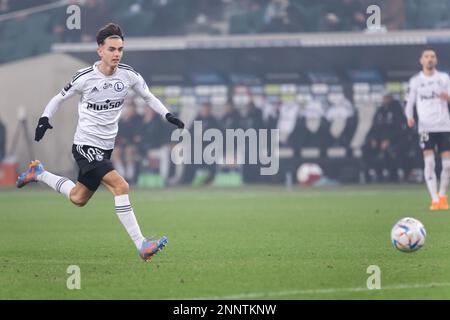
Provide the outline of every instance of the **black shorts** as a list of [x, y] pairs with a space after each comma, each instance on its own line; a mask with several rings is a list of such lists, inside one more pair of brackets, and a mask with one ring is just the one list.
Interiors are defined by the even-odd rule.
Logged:
[[115, 170], [110, 160], [112, 149], [108, 150], [104, 150], [99, 148], [86, 145], [73, 145], [72, 147], [72, 154], [79, 168], [79, 174], [77, 180], [90, 190], [95, 192], [99, 186], [103, 177], [110, 171]]
[[434, 151], [437, 146], [437, 153], [441, 153], [445, 151], [450, 151], [450, 132], [434, 132], [430, 133], [421, 133], [419, 134], [420, 138], [420, 147], [424, 150], [432, 149]]

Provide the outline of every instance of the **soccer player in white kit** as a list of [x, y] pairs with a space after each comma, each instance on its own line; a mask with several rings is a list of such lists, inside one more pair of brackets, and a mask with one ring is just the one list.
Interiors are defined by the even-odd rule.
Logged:
[[152, 108], [180, 129], [184, 128], [184, 123], [172, 115], [166, 108], [149, 90], [147, 85], [142, 76], [129, 66], [120, 63], [123, 53], [123, 37], [121, 29], [118, 25], [110, 23], [98, 31], [97, 36], [98, 47], [97, 52], [101, 59], [92, 66], [79, 70], [61, 92], [50, 100], [44, 111], [36, 129], [35, 141], [41, 140], [47, 129], [52, 129], [49, 120], [65, 100], [75, 94], [82, 95], [78, 104], [78, 125], [75, 133], [72, 151], [74, 157], [79, 167], [78, 180], [75, 184], [67, 178], [58, 176], [46, 171], [39, 160], [32, 161], [27, 170], [18, 177], [16, 185], [20, 188], [30, 182], [38, 181], [46, 184], [58, 192], [63, 194], [74, 204], [81, 207], [85, 205], [95, 192], [101, 183], [114, 195], [116, 214], [135, 244], [140, 256], [144, 261], [148, 261], [167, 244], [167, 237], [163, 236], [159, 239], [146, 239], [142, 234], [129, 200], [129, 185], [125, 180], [113, 167], [110, 159], [118, 129], [118, 124], [124, 100], [129, 90], [133, 89]]
[[[427, 48], [421, 53], [420, 62], [423, 70], [411, 78], [409, 84], [409, 93], [407, 97], [407, 102], [405, 110], [408, 125], [411, 129], [416, 124], [413, 116], [415, 104], [418, 118], [418, 130], [420, 138], [420, 145], [423, 151], [424, 161], [424, 175], [427, 187], [432, 199], [430, 210], [447, 210], [449, 207], [446, 195], [450, 179], [450, 116], [448, 104], [450, 100], [450, 79], [449, 75], [436, 69], [437, 63], [437, 57], [436, 53], [433, 49]], [[439, 190], [435, 168], [435, 152], [440, 153], [441, 157], [442, 167]]]

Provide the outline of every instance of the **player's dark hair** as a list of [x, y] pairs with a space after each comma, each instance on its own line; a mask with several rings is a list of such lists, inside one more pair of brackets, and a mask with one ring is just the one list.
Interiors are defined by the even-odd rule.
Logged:
[[105, 39], [109, 38], [110, 37], [115, 38], [119, 38], [123, 40], [124, 40], [123, 34], [121, 29], [119, 25], [114, 23], [109, 23], [103, 27], [97, 32], [96, 39], [97, 43], [99, 46], [104, 44]]
[[436, 51], [433, 47], [429, 46], [426, 46], [426, 47], [422, 49], [421, 54], [422, 57], [423, 55], [426, 51], [432, 51], [436, 53]]

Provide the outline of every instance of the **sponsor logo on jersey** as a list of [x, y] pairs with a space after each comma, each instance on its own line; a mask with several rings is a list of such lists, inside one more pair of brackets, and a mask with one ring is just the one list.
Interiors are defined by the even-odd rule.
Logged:
[[428, 100], [439, 99], [439, 95], [435, 92], [434, 91], [429, 95], [423, 95], [425, 94], [420, 95], [420, 99], [423, 101], [424, 100]]
[[114, 90], [118, 92], [121, 92], [124, 88], [124, 84], [120, 81], [119, 81], [115, 83], [114, 86]]
[[108, 82], [105, 82], [103, 85], [103, 89], [105, 89], [112, 88], [112, 84]]
[[92, 103], [88, 102], [87, 105], [87, 109], [90, 110], [99, 111], [115, 109], [116, 109], [123, 105], [124, 99], [116, 100], [111, 100], [107, 99], [104, 103]]

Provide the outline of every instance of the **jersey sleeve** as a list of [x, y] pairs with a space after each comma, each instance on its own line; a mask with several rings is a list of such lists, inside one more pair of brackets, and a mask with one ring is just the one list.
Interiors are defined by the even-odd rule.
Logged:
[[414, 109], [413, 109], [416, 102], [417, 94], [416, 82], [414, 78], [412, 78], [409, 82], [409, 86], [406, 104], [405, 111], [405, 115], [407, 119], [412, 119], [414, 116]]
[[448, 95], [450, 95], [450, 76], [447, 74], [445, 74], [446, 82], [446, 87], [443, 89], [446, 90]]
[[42, 115], [42, 117], [46, 117], [51, 118], [56, 112], [65, 100], [66, 100], [75, 94], [80, 94], [83, 81], [77, 72], [72, 78], [72, 80], [64, 86], [60, 92], [52, 98], [46, 106]]
[[135, 72], [131, 72], [132, 74], [132, 79], [133, 83], [131, 87], [147, 104], [149, 106], [162, 116], [165, 116], [169, 111], [158, 98], [153, 95], [149, 89], [145, 81], [141, 75]]

